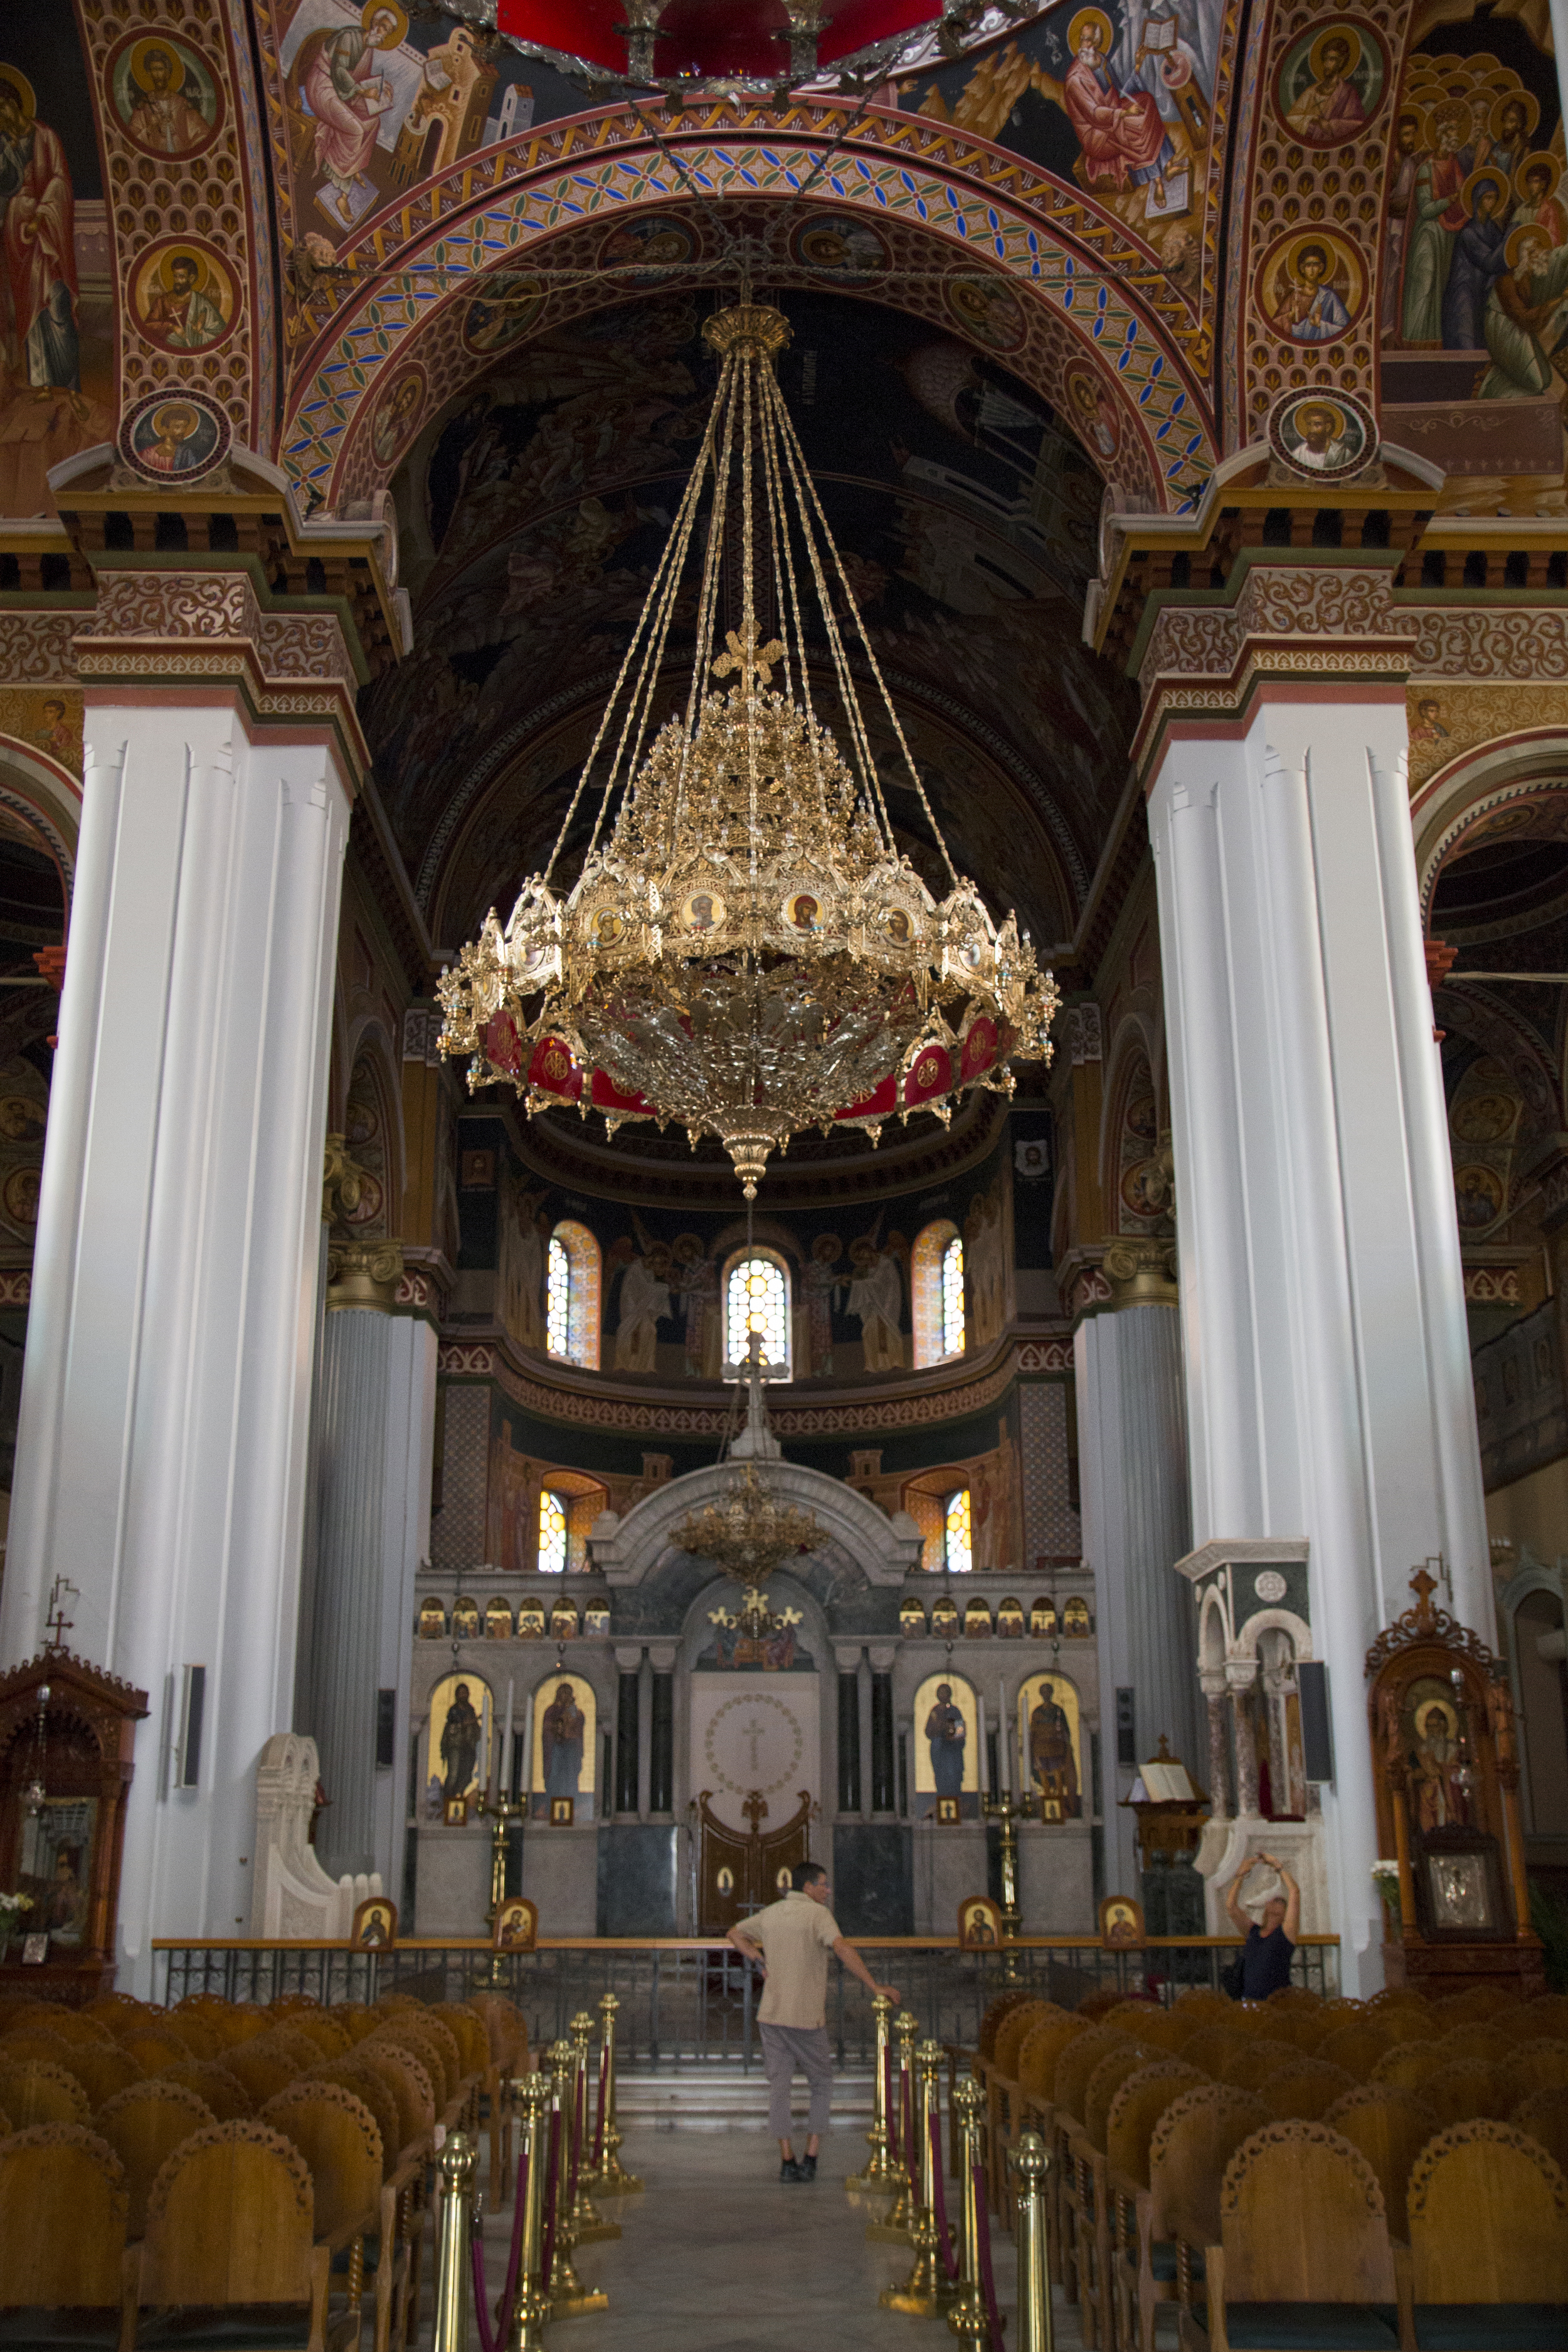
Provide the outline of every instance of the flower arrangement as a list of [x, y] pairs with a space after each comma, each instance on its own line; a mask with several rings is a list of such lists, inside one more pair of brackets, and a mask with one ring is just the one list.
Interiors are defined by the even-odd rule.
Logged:
[[1374, 1885], [1383, 1902], [1388, 1927], [1396, 1932], [1400, 1925], [1399, 1864], [1394, 1859], [1378, 1859], [1372, 1864], [1371, 1872]]
[[30, 1910], [34, 1904], [34, 1898], [25, 1894], [17, 1893], [5, 1894], [0, 1892], [0, 1921], [7, 1927], [13, 1924], [16, 1915]]

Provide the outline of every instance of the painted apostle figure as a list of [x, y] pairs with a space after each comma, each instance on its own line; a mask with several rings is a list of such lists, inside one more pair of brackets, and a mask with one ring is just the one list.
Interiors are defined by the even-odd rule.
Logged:
[[551, 1800], [563, 1798], [576, 1799], [584, 1754], [584, 1715], [574, 1700], [572, 1684], [563, 1680], [557, 1687], [555, 1698], [542, 1717], [542, 1742], [546, 1797]]
[[963, 1790], [966, 1733], [963, 1715], [952, 1700], [952, 1685], [946, 1681], [938, 1685], [935, 1703], [929, 1712], [925, 1726], [936, 1795], [940, 1798], [960, 1799]]
[[458, 1683], [443, 1725], [440, 1740], [440, 1754], [444, 1770], [443, 1790], [447, 1799], [463, 1796], [474, 1780], [482, 1730], [479, 1717], [471, 1702], [467, 1682]]
[[1047, 1685], [1031, 1714], [1029, 1725], [1029, 1750], [1031, 1773], [1045, 1800], [1059, 1802], [1063, 1818], [1078, 1818], [1080, 1807], [1077, 1766], [1068, 1716]]

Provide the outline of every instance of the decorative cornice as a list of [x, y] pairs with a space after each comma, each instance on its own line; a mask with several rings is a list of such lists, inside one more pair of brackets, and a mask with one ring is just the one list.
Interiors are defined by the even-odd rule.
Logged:
[[21, 1662], [0, 1674], [0, 1706], [45, 1681], [53, 1688], [61, 1684], [71, 1685], [108, 1703], [118, 1714], [145, 1717], [150, 1710], [148, 1694], [96, 1664], [63, 1649], [51, 1649]]
[[[544, 1381], [515, 1367], [500, 1341], [486, 1339], [443, 1339], [437, 1369], [445, 1379], [492, 1381], [516, 1402], [542, 1420], [708, 1443], [723, 1436], [731, 1418], [731, 1403], [710, 1383], [690, 1383], [699, 1392], [689, 1403], [674, 1402], [668, 1393], [651, 1397], [589, 1373], [574, 1375], [564, 1367]], [[960, 1420], [992, 1409], [1018, 1378], [1058, 1375], [1072, 1370], [1072, 1342], [1063, 1334], [1004, 1342], [1001, 1356], [974, 1379], [954, 1381], [950, 1375], [930, 1385], [880, 1386], [816, 1403], [787, 1403], [775, 1395], [769, 1402], [769, 1420], [781, 1439], [858, 1438], [868, 1433]]]

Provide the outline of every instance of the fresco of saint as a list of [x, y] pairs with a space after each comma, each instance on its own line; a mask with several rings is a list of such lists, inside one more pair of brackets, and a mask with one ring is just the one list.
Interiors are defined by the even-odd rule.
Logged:
[[1075, 58], [1065, 79], [1065, 104], [1082, 149], [1089, 185], [1109, 177], [1118, 187], [1152, 185], [1156, 205], [1165, 205], [1164, 175], [1175, 154], [1154, 99], [1133, 76], [1120, 84], [1107, 62], [1103, 22], [1097, 11], [1086, 11], [1075, 26]]

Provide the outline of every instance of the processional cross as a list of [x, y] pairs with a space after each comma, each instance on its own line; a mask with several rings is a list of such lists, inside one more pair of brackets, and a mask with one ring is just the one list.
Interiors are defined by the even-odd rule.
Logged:
[[759, 648], [755, 621], [748, 621], [743, 631], [728, 630], [726, 636], [728, 650], [712, 663], [713, 675], [721, 677], [739, 671], [744, 694], [750, 696], [759, 677], [763, 687], [771, 686], [772, 667], [784, 657], [785, 646], [777, 637]]

